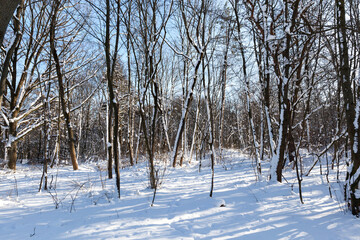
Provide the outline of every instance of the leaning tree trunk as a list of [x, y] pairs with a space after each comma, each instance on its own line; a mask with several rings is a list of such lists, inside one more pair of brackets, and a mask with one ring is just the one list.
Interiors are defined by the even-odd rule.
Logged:
[[73, 130], [71, 124], [70, 118], [70, 114], [66, 106], [65, 96], [63, 82], [63, 76], [61, 70], [60, 62], [55, 46], [55, 33], [56, 19], [58, 11], [60, 6], [60, 2], [59, 1], [55, 1], [54, 11], [53, 14], [50, 27], [50, 44], [51, 52], [53, 56], [55, 64], [56, 71], [58, 79], [59, 91], [59, 96], [63, 115], [64, 115], [66, 125], [68, 133], [68, 142], [70, 154], [71, 159], [73, 167], [74, 170], [78, 170], [78, 165], [76, 155]]
[[188, 93], [182, 110], [182, 114], [177, 133], [173, 149], [172, 158], [173, 163], [172, 164], [173, 167], [176, 167], [176, 163], [177, 155], [180, 143], [181, 137], [183, 133], [189, 110], [191, 104], [193, 99], [193, 92], [195, 88], [198, 76], [197, 73], [199, 69], [201, 63], [204, 56], [204, 55], [203, 51], [199, 54], [199, 58], [197, 63], [195, 67], [194, 74], [195, 75], [192, 81], [189, 92]]
[[199, 10], [199, 17], [196, 28], [197, 28], [196, 35], [197, 41], [195, 42], [190, 33], [188, 19], [185, 13], [184, 1], [180, 1], [180, 5], [179, 5], [182, 17], [182, 21], [183, 21], [187, 38], [194, 49], [196, 50], [197, 60], [196, 64], [194, 64], [194, 73], [193, 71], [194, 76], [191, 82], [190, 82], [188, 91], [182, 111], [182, 116], [178, 128], [174, 144], [172, 156], [172, 164], [174, 168], [178, 162], [176, 160], [182, 134], [183, 133], [189, 112], [190, 106], [192, 102], [194, 92], [198, 77], [198, 72], [201, 64], [205, 56], [207, 44], [204, 44], [205, 40], [202, 38], [202, 45], [200, 41], [200, 29], [204, 36], [205, 28], [205, 21], [207, 13], [206, 5], [205, 1], [201, 1], [201, 7]]

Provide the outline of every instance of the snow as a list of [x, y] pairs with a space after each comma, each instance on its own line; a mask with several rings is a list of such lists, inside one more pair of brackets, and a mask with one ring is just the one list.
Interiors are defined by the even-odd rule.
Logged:
[[[296, 177], [293, 170], [286, 168], [284, 174], [287, 181], [270, 184], [265, 181], [256, 181], [252, 160], [236, 151], [224, 150], [224, 161], [216, 167], [214, 197], [209, 197], [211, 178], [209, 159], [202, 160], [202, 170], [198, 173], [198, 164], [195, 160], [181, 168], [167, 167], [161, 186], [157, 191], [154, 206], [150, 207], [154, 192], [148, 186], [146, 162], [121, 170], [121, 200], [117, 199], [115, 182], [106, 178], [106, 161], [83, 163], [77, 171], [72, 171], [71, 165], [50, 169], [48, 174], [50, 191], [37, 192], [42, 170], [40, 165], [18, 164], [18, 169], [15, 173], [6, 169], [0, 169], [0, 239], [177, 239], [359, 239], [360, 222], [345, 209], [345, 204], [342, 200], [342, 185], [336, 182], [336, 173], [330, 170], [330, 182], [333, 198], [329, 198], [329, 190], [326, 177], [319, 174], [319, 169], [317, 165], [308, 177], [304, 177], [303, 186], [303, 195], [305, 204], [300, 204]], [[262, 166], [268, 169], [269, 163], [263, 162]], [[311, 163], [310, 159], [304, 158], [307, 163]], [[54, 209], [57, 202], [58, 208]]]
[[285, 29], [285, 32], [290, 35], [291, 35], [291, 25], [289, 24], [288, 23]]
[[359, 99], [356, 99], [355, 115], [354, 122], [353, 122], [355, 134], [353, 146], [353, 150], [356, 154], [358, 151], [358, 144], [359, 146], [358, 139], [358, 131], [359, 127], [358, 125], [360, 108], [360, 104]]
[[276, 170], [280, 160], [280, 154], [279, 156], [281, 144], [282, 140], [284, 120], [284, 106], [283, 104], [281, 109], [280, 116], [280, 124], [278, 137], [278, 141], [276, 149], [276, 152], [274, 152], [271, 161], [269, 175], [272, 182], [275, 182], [277, 179], [277, 175]]
[[10, 134], [9, 133], [8, 140], [5, 147], [8, 148], [10, 148], [12, 143], [16, 140], [16, 137]]
[[272, 34], [268, 35], [266, 40], [269, 41], [276, 40], [276, 36], [274, 35], [270, 35]]
[[359, 200], [360, 196], [360, 190], [358, 189], [356, 189], [354, 194], [356, 198], [358, 198]]

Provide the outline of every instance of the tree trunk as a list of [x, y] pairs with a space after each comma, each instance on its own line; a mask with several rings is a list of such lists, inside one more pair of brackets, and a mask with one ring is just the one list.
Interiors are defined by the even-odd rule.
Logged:
[[[120, 2], [117, 2], [116, 27], [116, 33], [117, 31], [114, 50], [114, 54], [111, 60], [110, 45], [110, 17], [111, 13], [110, 8], [110, 1], [108, 0], [106, 2], [106, 35], [105, 46], [106, 68], [106, 73], [109, 96], [109, 108], [113, 111], [114, 117], [114, 125], [112, 131], [113, 137], [112, 144], [113, 154], [115, 166], [116, 179], [116, 183], [118, 194], [119, 199], [120, 197], [120, 183], [119, 160], [118, 147], [119, 113], [118, 104], [115, 97], [114, 90], [114, 75], [116, 64], [117, 58], [117, 54], [119, 42], [120, 22]], [[109, 116], [109, 122], [111, 119]]]
[[131, 5], [132, 1], [129, 1], [127, 25], [127, 35], [126, 42], [127, 56], [128, 78], [128, 91], [129, 97], [128, 118], [128, 143], [129, 153], [130, 163], [132, 167], [134, 164], [134, 142], [133, 138], [134, 132], [134, 128], [133, 107], [133, 95], [131, 79], [131, 48], [130, 44], [131, 38], [130, 40], [131, 28]]
[[[197, 135], [198, 128], [199, 122], [198, 124], [199, 118], [200, 108], [201, 98], [201, 94], [199, 94], [198, 99], [198, 101], [196, 109], [195, 119], [194, 124], [194, 128], [193, 132], [191, 145], [189, 155], [189, 164], [192, 160], [193, 153], [194, 147], [195, 146], [197, 146], [196, 139], [197, 139], [196, 135]], [[201, 92], [200, 90], [199, 92]]]
[[250, 97], [250, 85], [249, 80], [247, 74], [246, 60], [245, 55], [244, 48], [242, 43], [240, 43], [240, 48], [242, 60], [244, 79], [245, 79], [246, 91], [247, 107], [249, 122], [253, 145], [256, 165], [256, 169], [258, 176], [259, 179], [261, 175], [261, 164], [259, 160], [259, 147], [256, 138], [256, 132], [253, 119], [252, 112]]
[[[40, 181], [39, 192], [40, 192], [42, 187], [42, 183], [44, 183], [44, 190], [47, 190], [47, 174], [49, 158], [49, 146], [51, 138], [51, 112], [49, 100], [50, 88], [51, 84], [49, 84], [48, 87], [48, 91], [45, 99], [44, 100], [44, 114], [45, 112], [43, 119], [44, 122], [43, 131], [45, 135], [44, 138], [44, 156], [43, 161], [44, 159], [43, 167], [43, 171], [42, 176]], [[45, 84], [44, 91], [46, 90], [46, 86]], [[51, 60], [52, 59], [48, 60], [51, 61]]]
[[183, 133], [189, 110], [191, 102], [192, 102], [193, 98], [193, 92], [195, 88], [198, 76], [197, 74], [204, 55], [203, 51], [199, 54], [199, 58], [194, 71], [194, 78], [190, 87], [191, 87], [190, 91], [189, 91], [185, 101], [184, 106], [182, 110], [182, 116], [179, 125], [174, 145], [173, 150], [172, 158], [173, 162], [172, 166], [176, 168], [176, 160], [180, 141]]
[[230, 27], [230, 23], [226, 31], [226, 35], [225, 46], [223, 62], [221, 73], [221, 102], [220, 119], [219, 140], [219, 151], [220, 149], [219, 157], [221, 161], [223, 157], [223, 135], [224, 123], [225, 115], [224, 117], [225, 111], [225, 106], [227, 77], [228, 59], [228, 53], [230, 45], [231, 25]]
[[[20, 32], [20, 18], [23, 11], [24, 0], [19, 1], [14, 1], [15, 7], [14, 5], [14, 11], [19, 2], [21, 4], [16, 13], [16, 18], [14, 17], [15, 21], [14, 28], [16, 35], [14, 40], [9, 50], [6, 54], [5, 60], [2, 67], [0, 86], [0, 110], [1, 108], [3, 95], [4, 95], [6, 87], [6, 80], [8, 76], [8, 71], [10, 66], [10, 62], [14, 53], [14, 61], [17, 61], [17, 47], [22, 35]], [[11, 121], [9, 124], [9, 136], [7, 149], [4, 150], [7, 152], [8, 162], [8, 167], [11, 169], [16, 170], [17, 152], [17, 140], [13, 139], [17, 134], [17, 127], [18, 123], [15, 121]], [[19, 109], [15, 109], [16, 103], [16, 97], [14, 91], [11, 94], [11, 103], [10, 103], [12, 111], [12, 118], [16, 118], [18, 113], [19, 113]], [[6, 21], [5, 16], [1, 16], [3, 9], [0, 9], [0, 20]], [[13, 74], [13, 81], [16, 82], [16, 67], [13, 71], [15, 71]], [[5, 1], [8, 7], [10, 7], [10, 1]], [[11, 11], [11, 15], [12, 17], [13, 10], [9, 9], [7, 10]], [[4, 38], [1, 32], [0, 33], [0, 38]], [[2, 42], [2, 39], [0, 39], [0, 46]], [[8, 24], [9, 20], [5, 23]], [[0, 21], [0, 25], [3, 23]], [[6, 25], [5, 27], [4, 32], [6, 29]]]
[[214, 172], [215, 168], [216, 156], [214, 144], [214, 122], [213, 113], [211, 105], [210, 94], [210, 70], [208, 65], [208, 83], [206, 88], [205, 79], [205, 64], [203, 59], [203, 86], [205, 90], [205, 97], [207, 109], [207, 115], [209, 135], [209, 142], [211, 153], [210, 157], [211, 159], [211, 183], [210, 192], [209, 196], [212, 197], [213, 196], [214, 184]]
[[66, 106], [64, 86], [63, 85], [63, 76], [61, 70], [60, 62], [55, 46], [55, 33], [56, 19], [58, 11], [60, 6], [60, 2], [59, 1], [55, 1], [54, 11], [53, 14], [50, 27], [50, 45], [55, 64], [59, 87], [59, 96], [61, 104], [62, 112], [64, 116], [67, 130], [68, 132], [68, 143], [70, 154], [71, 159], [73, 167], [74, 170], [78, 170], [78, 165], [76, 157], [75, 145], [74, 140], [74, 135], [73, 130], [71, 125], [70, 116], [69, 112]]
[[17, 154], [17, 141], [13, 141], [13, 138], [15, 138], [17, 133], [17, 123], [15, 122], [10, 122], [9, 131], [9, 140], [7, 148], [8, 166], [10, 169], [15, 170], [16, 170]]
[[113, 149], [112, 142], [113, 138], [112, 129], [112, 112], [113, 112], [109, 102], [108, 100], [107, 107], [107, 138], [106, 143], [107, 157], [108, 165], [107, 163], [108, 173], [108, 178], [111, 179], [113, 178], [112, 174], [113, 156], [112, 157]]
[[[353, 96], [351, 77], [351, 71], [349, 61], [349, 51], [347, 43], [345, 2], [344, 0], [336, 0], [337, 25], [338, 31], [338, 39], [340, 59], [340, 83], [342, 87], [346, 117], [348, 135], [350, 143], [351, 155], [351, 166], [348, 171], [347, 178], [350, 197], [350, 205], [353, 215], [359, 215], [360, 211], [360, 197], [356, 194], [359, 190], [360, 172], [360, 153], [359, 149], [360, 133], [359, 127], [360, 119], [359, 115], [360, 107], [360, 97], [358, 96], [356, 100], [356, 110], [355, 107], [355, 102]], [[360, 89], [356, 89], [358, 95]]]
[[19, 4], [20, 4], [22, 0], [0, 0], [0, 42], [0, 46], [2, 45], [3, 39], [5, 35], [7, 27], [12, 17], [14, 12]]
[[113, 107], [115, 111], [114, 112], [114, 121], [113, 140], [113, 144], [114, 158], [116, 181], [116, 185], [118, 192], [118, 198], [120, 198], [120, 179], [119, 160], [120, 162], [119, 155], [119, 111], [119, 105], [114, 103], [114, 105]]

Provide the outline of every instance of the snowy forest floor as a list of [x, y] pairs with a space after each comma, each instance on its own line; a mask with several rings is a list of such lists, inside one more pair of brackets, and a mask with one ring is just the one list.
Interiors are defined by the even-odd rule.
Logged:
[[[154, 205], [151, 206], [154, 191], [148, 188], [148, 176], [146, 164], [142, 163], [121, 170], [121, 199], [117, 198], [115, 182], [106, 178], [106, 162], [88, 163], [81, 163], [79, 171], [73, 171], [71, 166], [62, 166], [49, 169], [49, 191], [37, 192], [42, 171], [41, 165], [19, 164], [15, 173], [5, 169], [0, 170], [0, 239], [186, 239], [360, 239], [360, 220], [355, 218], [346, 208], [343, 199], [343, 184], [337, 183], [335, 170], [330, 170], [328, 185], [325, 175], [320, 175], [319, 164], [314, 168], [309, 176], [304, 177], [303, 186], [304, 204], [300, 204], [296, 172], [287, 167], [284, 172], [285, 181], [281, 183], [268, 183], [264, 177], [262, 181], [256, 181], [252, 160], [236, 151], [227, 150], [224, 160], [215, 167], [215, 185], [213, 198], [209, 197], [211, 174], [208, 160], [203, 162], [200, 174], [197, 161], [179, 168], [161, 167], [159, 174], [165, 173], [160, 187], [157, 192]], [[305, 158], [305, 170], [312, 163], [312, 156]], [[268, 164], [263, 163], [263, 171], [265, 176], [268, 170]], [[326, 166], [322, 166], [322, 172], [326, 173]], [[330, 185], [332, 198], [328, 195]], [[344, 172], [340, 176], [343, 183]]]

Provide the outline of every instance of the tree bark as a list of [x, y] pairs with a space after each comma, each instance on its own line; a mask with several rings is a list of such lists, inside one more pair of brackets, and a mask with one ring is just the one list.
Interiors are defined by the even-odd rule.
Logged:
[[10, 169], [15, 170], [16, 170], [17, 152], [17, 141], [13, 141], [12, 139], [16, 137], [17, 131], [17, 123], [15, 122], [10, 122], [9, 127], [9, 143], [7, 147], [8, 166]]
[[14, 12], [19, 4], [20, 4], [22, 0], [0, 0], [0, 44], [1, 46], [6, 32], [7, 27], [12, 17]]

